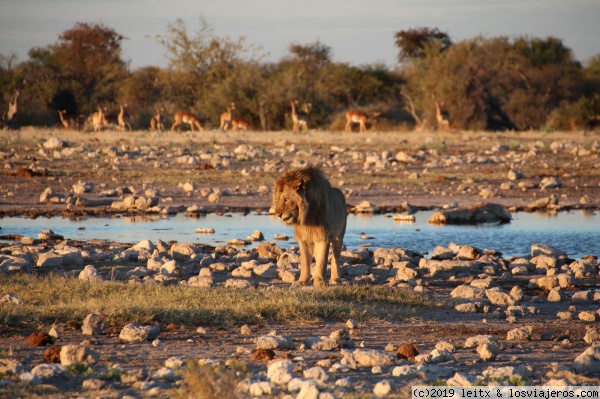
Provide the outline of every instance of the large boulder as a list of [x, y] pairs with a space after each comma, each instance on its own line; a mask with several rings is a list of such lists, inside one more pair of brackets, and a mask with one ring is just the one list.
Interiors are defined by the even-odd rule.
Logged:
[[436, 211], [428, 221], [432, 224], [470, 224], [493, 223], [509, 223], [512, 217], [510, 213], [505, 208], [498, 204], [490, 203], [477, 203], [477, 204], [456, 208]]

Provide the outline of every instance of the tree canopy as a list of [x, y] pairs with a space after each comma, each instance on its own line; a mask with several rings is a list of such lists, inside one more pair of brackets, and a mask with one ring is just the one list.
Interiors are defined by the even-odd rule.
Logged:
[[215, 34], [211, 25], [201, 16], [195, 29], [189, 29], [180, 18], [169, 25], [165, 33], [154, 38], [164, 46], [168, 67], [148, 66], [132, 71], [123, 57], [121, 46], [126, 37], [101, 23], [78, 23], [59, 35], [56, 44], [30, 49], [28, 61], [19, 63], [14, 55], [0, 55], [0, 107], [5, 108], [12, 91], [21, 89], [19, 99], [24, 105], [18, 119], [23, 123], [46, 125], [58, 122], [57, 111], [64, 110], [68, 113], [88, 115], [101, 106], [114, 115], [120, 104], [127, 103], [131, 123], [137, 127], [146, 128], [152, 115], [160, 108], [165, 118], [171, 118], [179, 109], [191, 112], [208, 128], [219, 126], [219, 115], [234, 103], [234, 118], [246, 119], [256, 129], [273, 130], [290, 128], [290, 105], [293, 101], [300, 107], [310, 104], [310, 127], [321, 129], [342, 129], [345, 112], [351, 108], [383, 112], [384, 118], [377, 128], [410, 129], [426, 120], [435, 129], [441, 112], [451, 129], [523, 130], [528, 129], [579, 129], [592, 128], [600, 123], [600, 55], [591, 59], [585, 67], [575, 59], [571, 50], [556, 37], [477, 37], [454, 42], [448, 34], [436, 28], [420, 27], [401, 30], [393, 34], [398, 51], [398, 64], [393, 69], [378, 63], [359, 66], [336, 62], [332, 48], [318, 40], [311, 43], [291, 43], [285, 56], [276, 62], [265, 62], [261, 47], [248, 43], [245, 37], [232, 38]]

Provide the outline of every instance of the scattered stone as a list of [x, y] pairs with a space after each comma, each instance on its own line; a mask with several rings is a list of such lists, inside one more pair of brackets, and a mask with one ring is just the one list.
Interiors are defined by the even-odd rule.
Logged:
[[412, 361], [414, 361], [415, 357], [420, 354], [419, 353], [418, 349], [414, 344], [410, 343], [404, 343], [397, 349], [396, 354], [397, 359], [404, 359]]
[[575, 292], [571, 298], [571, 302], [574, 304], [587, 303], [591, 303], [593, 300], [594, 296], [592, 291], [590, 290], [586, 290], [588, 291], [583, 291]]
[[495, 359], [499, 351], [499, 349], [497, 345], [493, 343], [484, 343], [477, 348], [477, 351], [480, 356], [481, 360], [486, 361], [491, 361]]
[[49, 335], [44, 333], [32, 333], [26, 340], [26, 341], [30, 346], [34, 347], [38, 347], [45, 346], [54, 342], [53, 338]]
[[385, 396], [389, 394], [392, 390], [392, 383], [389, 379], [385, 379], [376, 383], [373, 389], [373, 393], [377, 396]]
[[534, 329], [530, 326], [525, 326], [508, 331], [507, 336], [507, 340], [510, 341], [526, 341], [531, 340], [531, 335]]
[[103, 389], [103, 388], [106, 383], [106, 382], [100, 379], [94, 378], [91, 378], [84, 380], [82, 384], [82, 388], [85, 390], [98, 390]]
[[500, 306], [513, 306], [517, 303], [512, 297], [502, 291], [502, 288], [498, 287], [494, 287], [485, 291], [487, 297], [493, 305]]
[[61, 346], [54, 346], [46, 349], [44, 353], [44, 361], [47, 363], [60, 363], [60, 358]]
[[476, 336], [467, 338], [464, 345], [466, 349], [467, 348], [477, 347], [487, 343], [487, 344], [494, 343], [498, 342], [498, 338], [494, 336], [490, 335], [478, 335]]
[[430, 218], [428, 223], [435, 224], [468, 224], [491, 223], [508, 223], [512, 218], [511, 214], [500, 205], [491, 203], [480, 203], [473, 205], [451, 209], [436, 211]]
[[6, 303], [7, 304], [11, 304], [19, 306], [25, 304], [24, 300], [12, 294], [7, 294], [1, 299], [0, 300], [0, 304]]
[[392, 360], [385, 352], [377, 350], [371, 349], [356, 349], [352, 354], [354, 359], [356, 363], [362, 366], [367, 366], [371, 367], [376, 366], [388, 366], [392, 364]]
[[66, 345], [61, 347], [60, 356], [60, 361], [63, 366], [68, 366], [74, 364], [83, 364], [89, 366], [93, 366], [98, 362], [100, 358], [100, 354], [89, 347], [85, 346], [73, 345]]
[[577, 356], [573, 363], [573, 368], [577, 373], [584, 374], [600, 375], [600, 344], [594, 344], [586, 349], [584, 352]]
[[119, 335], [119, 339], [126, 342], [141, 342], [149, 340], [153, 340], [157, 338], [160, 333], [160, 329], [156, 326], [144, 326], [137, 324], [130, 323], [124, 326]]
[[295, 349], [295, 345], [291, 341], [284, 337], [275, 335], [269, 335], [263, 336], [258, 337], [256, 341], [257, 349]]
[[93, 313], [88, 314], [84, 320], [82, 327], [82, 333], [85, 335], [101, 335], [103, 332], [105, 321], [101, 316]]
[[579, 321], [580, 320], [586, 322], [595, 322], [598, 320], [599, 316], [597, 312], [587, 311], [583, 311], [578, 314]]
[[271, 363], [268, 367], [267, 372], [267, 376], [272, 383], [277, 384], [287, 384], [293, 377], [292, 371], [293, 369], [293, 365], [292, 361], [288, 360], [279, 360]]
[[103, 281], [103, 278], [96, 269], [93, 265], [86, 265], [84, 269], [79, 273], [78, 278], [78, 279], [83, 281], [98, 282]]
[[251, 361], [260, 361], [266, 363], [275, 358], [275, 352], [271, 349], [266, 349], [258, 348], [253, 354], [252, 352]]

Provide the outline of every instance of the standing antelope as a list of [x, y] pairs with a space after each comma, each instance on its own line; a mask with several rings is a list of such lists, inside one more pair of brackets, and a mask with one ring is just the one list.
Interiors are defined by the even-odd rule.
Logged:
[[220, 128], [218, 128], [224, 132], [228, 129], [232, 127], [232, 112], [235, 108], [234, 102], [230, 105], [232, 106], [227, 108], [227, 111], [222, 113], [220, 117]]
[[102, 129], [102, 127], [107, 125], [108, 124], [106, 120], [105, 115], [101, 106], [98, 106], [98, 111], [92, 114], [91, 117], [94, 132], [95, 131], [96, 132]]
[[[436, 113], [437, 125], [438, 129], [442, 130], [444, 131], [449, 129], [449, 120], [448, 113], [444, 111], [444, 112], [441, 111], [440, 104], [441, 103], [436, 100], [435, 99]], [[443, 105], [443, 101], [441, 104]]]
[[381, 112], [375, 112], [371, 115], [359, 110], [353, 109], [346, 112], [346, 119], [345, 132], [351, 132], [352, 128], [352, 124], [357, 123], [359, 124], [359, 132], [366, 132], [366, 123], [374, 123], [381, 114]]
[[161, 121], [161, 116], [160, 109], [156, 109], [156, 114], [151, 118], [150, 123], [150, 130], [153, 131], [163, 131], [164, 127]]
[[293, 132], [296, 133], [300, 130], [307, 131], [308, 127], [309, 111], [313, 104], [304, 104], [304, 110], [297, 112], [295, 108], [295, 104], [292, 100], [291, 105], [291, 113], [293, 125]]
[[127, 104], [122, 105], [121, 103], [120, 105], [120, 111], [118, 115], [117, 122], [118, 120], [118, 127], [119, 131], [123, 132], [127, 129], [127, 130], [131, 131], [131, 127], [129, 123], [125, 120], [124, 111], [124, 107], [127, 107]]
[[66, 110], [59, 110], [56, 112], [58, 112], [60, 120], [64, 128], [67, 129], [69, 128], [69, 124], [67, 119], [63, 116], [66, 112]]
[[171, 131], [174, 131], [176, 127], [184, 123], [189, 124], [192, 131], [194, 131], [194, 126], [198, 128], [199, 132], [204, 130], [197, 118], [189, 112], [180, 110], [176, 113], [174, 118], [174, 122], [171, 128]]

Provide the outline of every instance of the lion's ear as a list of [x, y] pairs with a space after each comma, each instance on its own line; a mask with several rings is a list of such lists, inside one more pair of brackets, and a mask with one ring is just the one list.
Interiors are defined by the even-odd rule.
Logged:
[[291, 183], [291, 187], [296, 191], [304, 190], [303, 189], [305, 185], [305, 182], [299, 179], [297, 180], [296, 180]]

